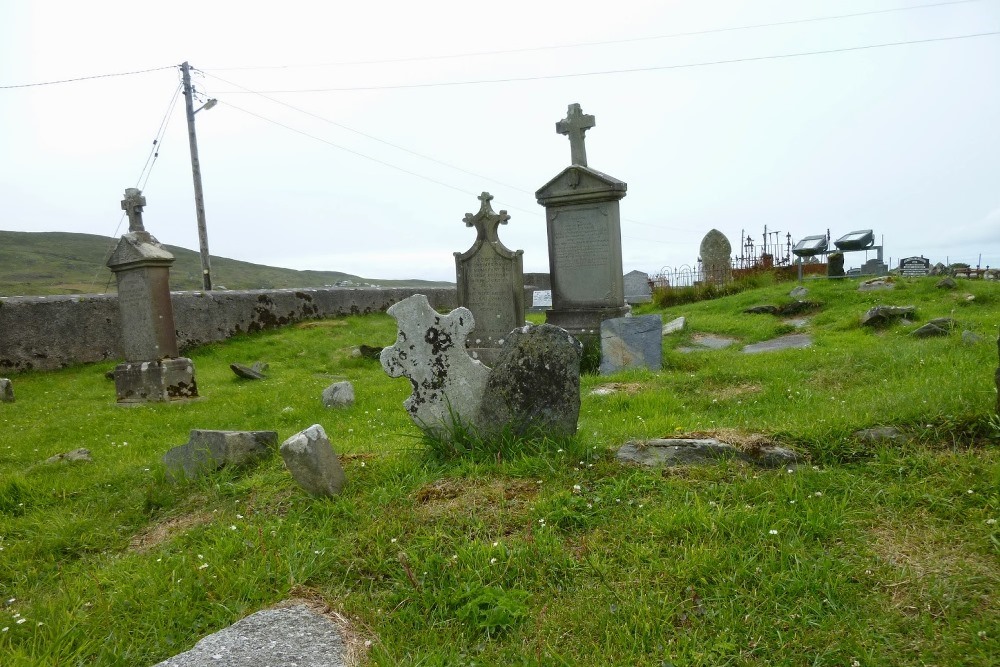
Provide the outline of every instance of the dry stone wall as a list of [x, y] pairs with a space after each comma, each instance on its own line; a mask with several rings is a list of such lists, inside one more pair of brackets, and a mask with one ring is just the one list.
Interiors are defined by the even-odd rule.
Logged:
[[[425, 294], [434, 309], [447, 312], [456, 306], [455, 288], [343, 288], [325, 289], [177, 292], [171, 294], [178, 344], [181, 351], [202, 344], [224, 340], [234, 335], [277, 327], [309, 319], [384, 312], [392, 305], [416, 293]], [[75, 364], [122, 358], [117, 295], [72, 295], [40, 297], [0, 297], [0, 372], [15, 373], [33, 370], [51, 370]]]

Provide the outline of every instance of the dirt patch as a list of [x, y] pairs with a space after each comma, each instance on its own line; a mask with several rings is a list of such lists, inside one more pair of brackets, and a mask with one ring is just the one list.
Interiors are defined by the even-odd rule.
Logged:
[[744, 383], [742, 384], [724, 386], [711, 392], [713, 396], [720, 400], [725, 400], [762, 391], [762, 387], [754, 383]]
[[763, 434], [755, 433], [747, 433], [733, 429], [717, 429], [681, 434], [674, 433], [667, 437], [678, 437], [702, 439], [707, 438], [712, 438], [731, 445], [749, 453], [757, 452], [766, 447], [782, 446], [778, 442]]
[[209, 512], [200, 512], [177, 517], [173, 517], [148, 528], [131, 539], [129, 545], [130, 549], [138, 553], [145, 553], [170, 540], [177, 535], [181, 534], [195, 527], [210, 523], [213, 519], [213, 514]]
[[417, 490], [414, 497], [418, 504], [417, 514], [424, 518], [434, 518], [460, 512], [464, 513], [493, 512], [499, 509], [516, 512], [527, 509], [527, 503], [539, 493], [536, 481], [505, 478], [500, 479], [471, 480], [461, 479], [440, 479]]

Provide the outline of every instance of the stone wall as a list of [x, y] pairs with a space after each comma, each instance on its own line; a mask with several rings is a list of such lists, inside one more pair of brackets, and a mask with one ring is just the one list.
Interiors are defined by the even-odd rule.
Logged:
[[[308, 319], [383, 312], [393, 304], [416, 293], [425, 294], [434, 309], [446, 312], [456, 306], [455, 288], [359, 288], [190, 292], [173, 292], [171, 296], [178, 342], [181, 351], [202, 344], [223, 340], [237, 334], [264, 330]], [[122, 358], [118, 314], [117, 295], [109, 294], [36, 297], [0, 297], [0, 373], [8, 374], [30, 370], [50, 370], [75, 364]]]

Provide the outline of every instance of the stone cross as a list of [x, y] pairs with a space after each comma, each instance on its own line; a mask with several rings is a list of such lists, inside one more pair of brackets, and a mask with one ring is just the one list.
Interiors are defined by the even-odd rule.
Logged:
[[475, 227], [477, 231], [477, 239], [497, 240], [497, 229], [500, 224], [506, 224], [511, 218], [504, 209], [498, 214], [494, 213], [489, 202], [494, 198], [489, 192], [484, 191], [478, 198], [481, 202], [480, 211], [476, 214], [467, 213], [463, 219], [467, 227]]
[[569, 104], [567, 117], [556, 124], [557, 133], [569, 136], [571, 147], [571, 160], [573, 165], [587, 166], [585, 143], [585, 132], [596, 125], [595, 116], [583, 114], [579, 103]]
[[141, 190], [134, 188], [127, 188], [125, 191], [125, 199], [121, 201], [121, 208], [127, 213], [129, 220], [129, 232], [140, 232], [145, 231], [142, 219], [142, 210], [146, 203], [145, 199], [141, 194]]

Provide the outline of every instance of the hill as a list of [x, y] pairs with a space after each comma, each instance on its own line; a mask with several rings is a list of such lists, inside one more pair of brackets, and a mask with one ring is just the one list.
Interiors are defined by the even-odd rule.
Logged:
[[[114, 245], [114, 240], [98, 235], [56, 232], [24, 232], [0, 231], [0, 296], [98, 293], [115, 290], [114, 280], [105, 263]], [[338, 271], [305, 271], [261, 265], [212, 255], [211, 264], [214, 284], [229, 289], [265, 289], [319, 287], [336, 284], [341, 281], [389, 286], [410, 285], [443, 285], [448, 283], [419, 280], [384, 280], [365, 278]], [[171, 270], [171, 287], [175, 290], [196, 290], [202, 288], [200, 256], [198, 252], [171, 245], [164, 245], [177, 259]]]

